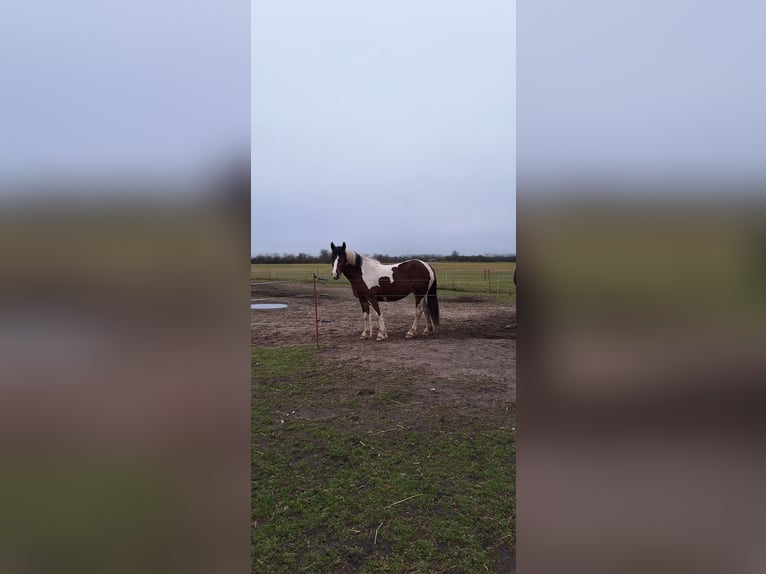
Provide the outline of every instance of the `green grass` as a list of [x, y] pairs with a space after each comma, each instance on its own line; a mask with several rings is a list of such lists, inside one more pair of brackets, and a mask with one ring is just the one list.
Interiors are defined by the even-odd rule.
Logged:
[[497, 262], [486, 263], [474, 262], [440, 262], [432, 264], [437, 275], [437, 283], [440, 291], [466, 292], [470, 293], [515, 296], [516, 291], [513, 282], [513, 274], [517, 263]]
[[179, 552], [197, 535], [192, 528], [179, 530], [189, 512], [184, 508], [189, 502], [180, 491], [178, 471], [141, 463], [131, 463], [124, 460], [61, 455], [40, 460], [24, 458], [5, 460], [0, 479], [0, 506], [3, 510], [3, 518], [0, 522], [0, 554], [8, 565], [20, 564], [39, 571], [74, 572], [149, 572], [160, 563], [173, 570], [181, 570], [188, 557], [197, 555], [197, 550]]
[[[468, 416], [449, 406], [403, 409], [406, 393], [395, 403], [357, 392], [367, 373], [346, 371], [341, 382], [332, 368], [324, 367], [312, 347], [253, 349], [252, 556], [253, 572], [439, 572], [490, 572], [499, 560], [500, 546], [513, 553], [515, 525], [515, 445], [509, 425], [498, 424], [497, 411]], [[389, 389], [412, 384], [409, 380], [398, 381], [389, 374], [386, 385]], [[313, 413], [318, 416], [300, 418], [302, 413]]]
[[[488, 294], [515, 297], [515, 287], [513, 283], [513, 274], [516, 264], [508, 262], [433, 262], [433, 266], [437, 276], [437, 283], [440, 293], [446, 292]], [[313, 274], [325, 278], [331, 278], [331, 265], [311, 264], [251, 264], [251, 281], [291, 281], [309, 283], [313, 281]], [[322, 288], [348, 287], [348, 281], [343, 277], [337, 281], [320, 282]]]

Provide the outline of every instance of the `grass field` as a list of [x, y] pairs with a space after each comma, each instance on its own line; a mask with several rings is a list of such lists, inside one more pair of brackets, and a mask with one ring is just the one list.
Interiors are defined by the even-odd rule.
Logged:
[[[312, 347], [254, 348], [252, 352], [253, 392], [252, 417], [252, 572], [402, 573], [427, 572], [512, 572], [515, 561], [515, 449], [512, 406], [499, 404], [466, 411], [447, 403], [426, 405], [411, 393], [417, 384], [416, 374], [404, 370], [378, 373], [349, 364], [340, 371], [321, 360], [321, 352]], [[376, 385], [385, 376], [385, 386]]]
[[[437, 276], [437, 283], [440, 291], [487, 293], [515, 297], [515, 287], [513, 283], [513, 274], [516, 264], [508, 262], [431, 262]], [[331, 268], [329, 264], [252, 264], [251, 269], [251, 280], [256, 281], [286, 281], [311, 282], [313, 274], [326, 279], [331, 279]], [[335, 285], [347, 286], [347, 280], [342, 277]], [[333, 281], [328, 281], [327, 285], [333, 286]]]
[[[494, 383], [480, 376], [459, 377], [454, 384], [465, 395], [461, 398], [429, 393], [423, 373], [409, 368], [368, 367], [336, 357], [339, 348], [295, 345], [252, 348], [252, 571], [259, 573], [432, 573], [515, 572], [515, 405], [507, 394], [497, 401], [482, 401], [482, 393]], [[440, 299], [459, 301], [467, 293], [480, 294], [484, 305], [508, 306], [515, 300], [514, 263], [434, 262]], [[311, 284], [314, 274], [325, 279], [319, 287], [352, 297], [346, 278], [332, 281], [330, 264], [263, 264], [250, 267], [255, 292], [273, 282]], [[429, 342], [436, 346], [455, 342], [436, 338]]]

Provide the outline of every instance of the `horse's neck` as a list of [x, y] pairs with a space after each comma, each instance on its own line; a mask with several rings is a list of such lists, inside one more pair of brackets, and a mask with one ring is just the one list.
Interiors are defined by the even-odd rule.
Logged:
[[[364, 260], [364, 256], [359, 256], [360, 265], [358, 266], [353, 264], [345, 266], [343, 270], [343, 273], [349, 281], [353, 282], [357, 282], [362, 280], [362, 265]], [[354, 258], [356, 259], [356, 255]]]
[[349, 265], [343, 268], [343, 273], [349, 281], [356, 281], [361, 280], [362, 276], [362, 272], [361, 268], [351, 265]]

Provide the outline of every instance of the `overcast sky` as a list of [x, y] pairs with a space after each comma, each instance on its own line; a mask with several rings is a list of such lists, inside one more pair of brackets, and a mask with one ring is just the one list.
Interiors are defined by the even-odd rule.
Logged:
[[530, 184], [561, 183], [600, 180], [619, 184], [635, 193], [636, 186], [669, 183], [718, 186], [726, 194], [738, 182], [766, 182], [766, 112], [766, 76], [763, 72], [763, 60], [766, 53], [766, 3], [759, 0], [647, 0], [640, 2], [617, 2], [613, 0], [538, 0], [520, 3], [518, 13], [518, 181], [520, 198], [529, 198]]
[[255, 0], [252, 5], [252, 253], [317, 253], [331, 244], [344, 242], [361, 253], [409, 254], [414, 253], [515, 253], [515, 2], [483, 0], [474, 2], [437, 0], [370, 2], [352, 2], [345, 0], [272, 2]]
[[38, 0], [34, 2], [5, 2], [0, 13], [0, 200], [7, 191], [2, 184], [7, 180], [46, 177], [55, 181], [92, 176], [120, 180], [125, 176], [150, 179], [154, 174], [174, 177], [211, 171], [249, 146], [249, 3], [245, 0], [222, 0], [218, 2], [190, 2], [186, 0], [135, 0], [120, 2]]
[[[0, 19], [0, 179], [63, 173], [125, 173], [141, 177], [157, 172], [197, 172], [253, 142], [252, 253], [317, 252], [343, 240], [362, 253], [515, 253], [517, 161], [520, 197], [525, 197], [525, 182], [601, 178], [626, 181], [766, 181], [766, 74], [761, 72], [766, 45], [766, 3], [756, 0], [648, 0], [641, 2], [538, 0], [517, 4], [509, 0], [321, 0], [196, 2], [135, 0], [128, 3], [42, 0], [7, 4]], [[0, 198], [11, 192], [0, 184]]]

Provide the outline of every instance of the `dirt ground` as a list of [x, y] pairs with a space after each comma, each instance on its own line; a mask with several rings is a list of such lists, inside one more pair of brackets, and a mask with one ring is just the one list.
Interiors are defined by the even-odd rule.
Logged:
[[[359, 339], [362, 327], [361, 308], [349, 289], [327, 287], [320, 281], [318, 288], [319, 343], [324, 350], [323, 359], [330, 361], [358, 361], [376, 371], [420, 373], [425, 393], [442, 393], [444, 398], [470, 402], [477, 406], [499, 402], [515, 402], [516, 386], [516, 305], [473, 294], [440, 296], [440, 325], [433, 336], [406, 339], [405, 334], [413, 323], [415, 304], [412, 296], [400, 301], [381, 304], [381, 311], [390, 338], [381, 342]], [[252, 282], [251, 287], [251, 303], [287, 303], [287, 309], [251, 310], [251, 345], [258, 347], [312, 345], [316, 343], [313, 285], [285, 282]], [[426, 322], [421, 319], [419, 332]]]
[[[440, 324], [434, 336], [422, 337], [423, 320], [417, 338], [404, 338], [414, 319], [414, 297], [380, 305], [389, 336], [386, 341], [360, 340], [362, 312], [349, 287], [318, 282], [318, 324], [316, 319], [312, 284], [285, 282], [252, 282], [251, 303], [284, 303], [287, 308], [250, 311], [252, 347], [315, 346], [315, 324], [319, 326], [320, 351], [316, 374], [324, 377], [321, 391], [310, 396], [285, 394], [285, 402], [265, 415], [274, 415], [271, 425], [263, 421], [255, 446], [264, 453], [279, 446], [277, 437], [284, 428], [306, 421], [331, 423], [358, 440], [382, 442], [390, 452], [411, 452], [414, 432], [428, 443], [453, 436], [489, 435], [507, 445], [514, 439], [516, 376], [516, 304], [474, 294], [456, 295], [439, 294]], [[492, 572], [515, 572], [515, 547], [506, 528], [515, 528], [510, 514], [496, 532], [500, 539], [487, 541], [486, 560]], [[343, 565], [337, 571], [358, 571], [364, 561], [378, 559], [394, 551], [383, 544], [361, 555], [352, 553], [345, 542], [324, 542], [342, 557]], [[444, 501], [469, 496], [447, 485], [444, 489]], [[493, 461], [492, 472], [503, 475], [502, 464], [514, 464], [512, 458]], [[437, 507], [428, 510], [437, 524], [446, 522]], [[507, 497], [514, 497], [513, 480], [507, 482]], [[363, 536], [369, 536], [378, 524], [370, 523]], [[426, 452], [432, 447], [419, 445]], [[430, 529], [419, 525], [425, 533]]]

